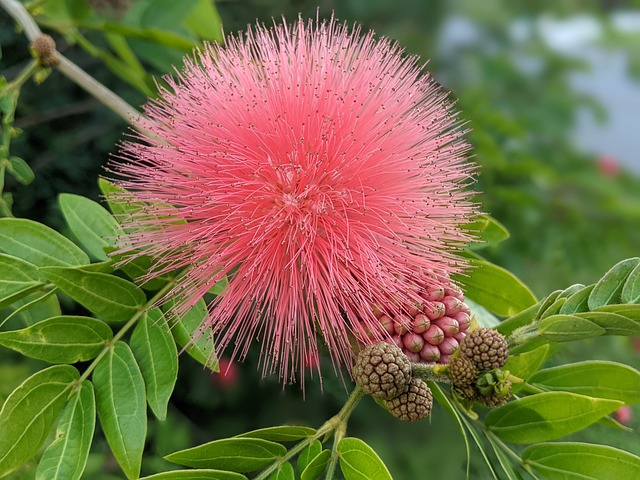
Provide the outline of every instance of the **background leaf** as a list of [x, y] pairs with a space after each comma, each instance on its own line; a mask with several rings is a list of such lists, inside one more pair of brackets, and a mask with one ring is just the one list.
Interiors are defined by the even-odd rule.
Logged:
[[131, 480], [135, 479], [139, 476], [146, 435], [147, 424], [144, 382], [140, 370], [128, 345], [123, 342], [117, 342], [114, 346], [97, 365], [93, 373], [93, 380], [96, 391], [97, 411], [103, 431], [116, 459], [122, 468], [126, 476]]
[[146, 302], [146, 295], [132, 283], [118, 277], [103, 273], [86, 271], [74, 268], [46, 267], [39, 270], [43, 274], [64, 292], [101, 319], [108, 322], [121, 323], [126, 321], [137, 312]]
[[545, 478], [549, 480], [594, 480], [635, 479], [640, 478], [640, 458], [625, 451], [608, 446], [583, 443], [566, 442], [568, 443], [543, 443], [527, 447], [522, 454], [522, 458], [525, 464], [530, 466]]
[[71, 384], [79, 378], [77, 370], [70, 366], [59, 365], [50, 367], [40, 371], [31, 376], [12, 392], [6, 400], [0, 413], [0, 476], [6, 475], [18, 468], [37, 453], [45, 441], [55, 421], [66, 402]]
[[19, 352], [26, 356], [52, 363], [72, 363], [89, 360], [96, 357], [103, 349], [105, 345], [113, 336], [110, 327], [101, 321], [90, 317], [72, 316], [58, 316], [44, 320], [24, 329], [4, 332], [0, 332], [0, 344]]
[[138, 322], [131, 338], [131, 348], [138, 361], [145, 383], [148, 404], [159, 420], [165, 420], [167, 413], [167, 405], [176, 383], [178, 371], [178, 354], [175, 343], [163, 314], [157, 307], [146, 312]]
[[90, 263], [87, 255], [72, 242], [54, 230], [40, 223], [26, 219], [8, 218], [0, 218], [0, 251], [19, 258], [37, 266], [82, 266]]
[[62, 413], [58, 425], [54, 441], [45, 450], [38, 465], [36, 473], [36, 480], [79, 480], [85, 468], [89, 454], [95, 428], [96, 412], [94, 390], [92, 384], [88, 381], [84, 381], [81, 387], [69, 401]]
[[339, 443], [337, 449], [340, 456], [340, 468], [346, 480], [366, 480], [370, 479], [383, 480], [392, 478], [385, 465], [372, 448], [363, 441], [357, 438], [351, 437], [345, 437]]
[[257, 470], [266, 467], [276, 459], [286, 453], [286, 448], [280, 444], [261, 439], [247, 438], [240, 438], [236, 437], [214, 441], [188, 449], [176, 452], [164, 457], [168, 461], [178, 464], [198, 468], [209, 468], [226, 470], [243, 473]]
[[106, 209], [97, 203], [85, 197], [69, 194], [60, 194], [59, 202], [63, 215], [75, 238], [88, 254], [96, 259], [105, 261], [110, 260], [103, 248], [113, 245], [117, 238], [122, 232], [117, 222]]
[[565, 392], [545, 392], [516, 400], [489, 412], [484, 420], [488, 429], [504, 440], [514, 443], [535, 443], [559, 438], [580, 430], [586, 427], [619, 408], [624, 403], [615, 400], [601, 399]]

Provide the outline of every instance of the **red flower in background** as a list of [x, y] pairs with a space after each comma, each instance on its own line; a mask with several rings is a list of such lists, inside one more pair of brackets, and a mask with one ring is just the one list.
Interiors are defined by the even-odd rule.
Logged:
[[470, 146], [462, 140], [463, 131], [447, 95], [422, 70], [415, 57], [406, 57], [396, 44], [342, 24], [299, 21], [292, 25], [259, 26], [238, 38], [229, 38], [225, 46], [211, 45], [186, 62], [184, 69], [144, 111], [156, 123], [148, 129], [156, 136], [125, 142], [111, 169], [120, 177], [116, 183], [150, 206], [142, 215], [131, 214], [122, 221], [134, 230], [122, 241], [119, 253], [148, 254], [158, 261], [148, 279], [180, 267], [186, 272], [167, 298], [180, 300], [176, 315], [187, 310], [226, 274], [230, 280], [226, 292], [212, 302], [206, 326], [212, 326], [219, 352], [233, 344], [233, 356], [244, 356], [255, 339], [260, 343], [265, 374], [275, 370], [288, 381], [307, 364], [319, 365], [317, 334], [322, 336], [335, 366], [352, 363], [352, 337], [365, 342], [388, 337], [369, 307], [374, 304], [403, 304], [424, 300], [416, 293], [415, 282], [436, 282], [421, 275], [433, 270], [445, 278], [465, 267], [454, 251], [469, 239], [460, 227], [472, 217], [475, 208], [461, 188], [471, 180], [472, 165], [464, 160]]

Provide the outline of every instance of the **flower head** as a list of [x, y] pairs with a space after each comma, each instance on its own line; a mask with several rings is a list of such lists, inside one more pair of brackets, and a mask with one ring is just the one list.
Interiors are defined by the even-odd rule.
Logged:
[[[181, 280], [167, 297], [179, 300], [177, 314], [185, 311], [226, 275], [229, 279], [227, 290], [211, 302], [209, 320], [219, 350], [233, 345], [233, 356], [243, 356], [255, 339], [260, 342], [264, 373], [276, 370], [288, 381], [311, 360], [317, 365], [318, 335], [322, 336], [335, 366], [352, 364], [354, 339], [367, 343], [389, 337], [370, 307], [376, 304], [401, 304], [421, 300], [415, 287], [422, 272], [438, 271], [447, 277], [465, 265], [453, 252], [469, 239], [461, 229], [475, 210], [462, 188], [469, 181], [473, 167], [464, 159], [469, 147], [447, 96], [421, 69], [416, 58], [404, 56], [397, 44], [336, 22], [298, 21], [291, 25], [258, 26], [241, 36], [229, 38], [225, 46], [210, 45], [185, 62], [185, 67], [144, 110], [155, 124], [146, 127], [154, 136], [125, 142], [111, 169], [120, 177], [115, 183], [149, 206], [142, 215], [131, 214], [123, 219], [130, 232], [119, 251], [149, 254], [158, 261], [149, 279], [176, 268], [185, 268]], [[437, 281], [422, 277], [421, 284]]]

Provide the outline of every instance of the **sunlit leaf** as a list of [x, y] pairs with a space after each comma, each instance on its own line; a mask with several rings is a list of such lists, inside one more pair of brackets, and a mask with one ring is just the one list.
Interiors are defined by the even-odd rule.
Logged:
[[0, 344], [19, 352], [28, 357], [46, 361], [50, 363], [72, 363], [89, 360], [97, 356], [113, 336], [110, 326], [101, 321], [90, 317], [72, 316], [58, 316], [44, 320], [24, 329], [0, 332]]
[[623, 402], [613, 400], [590, 397], [567, 392], [546, 392], [515, 400], [489, 412], [485, 419], [485, 423], [488, 429], [504, 440], [514, 443], [535, 443], [560, 438], [580, 430], [592, 424], [602, 417], [611, 413], [621, 406]]
[[323, 450], [312, 459], [304, 469], [301, 474], [300, 477], [301, 480], [314, 480], [319, 477], [326, 469], [331, 457], [331, 451], [327, 449]]
[[613, 362], [603, 361], [586, 361], [549, 368], [540, 371], [531, 378], [531, 383], [542, 386], [547, 389], [577, 393], [586, 396], [619, 400], [628, 404], [640, 403], [640, 372], [629, 366]]
[[619, 449], [608, 446], [583, 443], [568, 442], [564, 443], [543, 443], [527, 447], [522, 454], [524, 464], [530, 466], [547, 480], [593, 480], [634, 479], [640, 478], [640, 457]]
[[543, 338], [549, 341], [556, 342], [563, 342], [579, 340], [599, 336], [606, 334], [606, 330], [602, 328], [590, 320], [573, 315], [563, 315], [557, 314], [545, 318], [541, 320], [538, 326], [538, 334]]
[[518, 279], [514, 275], [503, 268], [483, 260], [469, 259], [470, 269], [468, 276], [461, 276], [457, 279], [462, 285], [467, 297], [496, 314], [506, 316], [513, 315], [536, 303], [535, 295]]
[[146, 437], [147, 424], [144, 380], [129, 346], [123, 342], [117, 342], [111, 350], [100, 360], [93, 373], [93, 381], [96, 391], [97, 410], [101, 425], [108, 443], [115, 457], [127, 477], [131, 480], [138, 478], [140, 472], [142, 456]]
[[11, 393], [4, 403], [0, 415], [0, 477], [17, 469], [36, 454], [44, 443], [54, 423], [66, 402], [71, 384], [79, 378], [79, 373], [75, 368], [65, 365], [58, 365], [41, 370], [30, 377]]
[[[170, 318], [171, 324], [171, 331], [177, 344], [185, 350], [187, 354], [206, 367], [215, 372], [219, 371], [218, 361], [214, 351], [213, 342], [210, 336], [210, 329], [201, 332], [200, 328], [204, 320], [208, 314], [206, 305], [204, 300], [199, 300], [188, 312], [178, 319], [174, 318]], [[165, 308], [165, 310], [169, 309], [172, 304], [168, 303]]]
[[45, 285], [46, 280], [43, 276], [39, 274], [37, 268], [30, 263], [13, 256], [0, 253], [0, 309], [9, 305], [41, 288]]
[[246, 476], [239, 473], [209, 469], [191, 469], [187, 470], [174, 470], [160, 473], [148, 476], [142, 477], [138, 480], [247, 480]]
[[269, 476], [269, 480], [295, 480], [295, 476], [293, 466], [288, 462], [284, 462], [278, 466], [277, 470], [275, 471]]
[[38, 465], [36, 473], [36, 480], [80, 480], [87, 462], [95, 428], [96, 410], [93, 386], [89, 381], [84, 381], [79, 391], [75, 393], [64, 409], [59, 421], [54, 441], [45, 450]]
[[39, 267], [46, 266], [78, 266], [85, 265], [90, 263], [88, 256], [77, 246], [71, 241], [54, 230], [40, 223], [26, 219], [8, 218], [0, 218], [0, 251], [12, 256], [17, 257]]
[[302, 450], [298, 456], [296, 463], [297, 474], [299, 478], [305, 469], [314, 458], [321, 453], [322, 449], [322, 443], [318, 440], [313, 440], [306, 448]]
[[337, 449], [339, 456], [339, 460], [340, 468], [346, 480], [366, 480], [370, 479], [383, 480], [392, 478], [387, 468], [373, 449], [359, 438], [351, 437], [345, 437], [339, 443]]
[[141, 308], [146, 302], [146, 295], [133, 284], [121, 278], [109, 274], [87, 271], [76, 268], [46, 267], [39, 269], [41, 273], [68, 295], [101, 319], [108, 322], [119, 323], [125, 322]]
[[243, 473], [257, 470], [266, 467], [277, 458], [285, 454], [287, 449], [278, 443], [256, 438], [230, 438], [215, 441], [173, 453], [164, 457], [169, 462], [196, 468], [209, 468], [226, 470]]
[[604, 305], [621, 303], [621, 294], [626, 280], [634, 269], [640, 264], [640, 258], [630, 258], [620, 262], [613, 267], [597, 282], [588, 299], [589, 310], [593, 310]]
[[257, 438], [277, 442], [291, 442], [301, 440], [315, 434], [316, 430], [310, 427], [298, 426], [278, 426], [274, 427], [269, 427], [244, 433], [236, 436], [236, 438], [246, 437]]
[[140, 318], [132, 335], [130, 344], [134, 354], [138, 360], [141, 371], [145, 381], [147, 400], [152, 410], [158, 419], [162, 420], [166, 418], [168, 402], [173, 391], [177, 379], [178, 369], [178, 354], [175, 343], [163, 314], [159, 309], [155, 308], [147, 312]]
[[100, 260], [109, 260], [103, 248], [112, 245], [122, 232], [116, 220], [99, 204], [87, 198], [78, 195], [66, 194], [61, 194], [58, 199], [63, 215], [76, 239], [86, 252], [94, 258]]

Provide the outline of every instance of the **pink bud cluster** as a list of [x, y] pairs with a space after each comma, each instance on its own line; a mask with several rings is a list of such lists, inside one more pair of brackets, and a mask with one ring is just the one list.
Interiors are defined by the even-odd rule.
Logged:
[[424, 301], [410, 306], [406, 311], [392, 316], [383, 309], [375, 306], [374, 313], [382, 326], [391, 337], [391, 342], [401, 348], [411, 362], [432, 363], [446, 364], [465, 336], [470, 326], [470, 317], [469, 308], [464, 302], [464, 294], [458, 287], [450, 282], [447, 286], [425, 285], [419, 293]]

